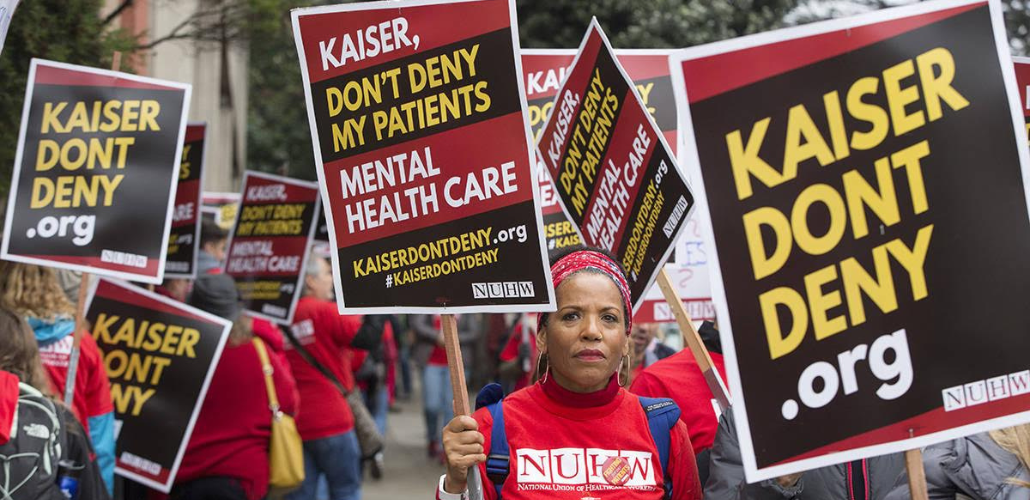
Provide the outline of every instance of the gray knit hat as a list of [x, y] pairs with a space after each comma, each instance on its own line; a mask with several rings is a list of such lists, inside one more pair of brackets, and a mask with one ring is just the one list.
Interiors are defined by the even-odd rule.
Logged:
[[215, 315], [232, 321], [236, 320], [242, 307], [240, 296], [234, 281], [230, 276], [223, 274], [210, 274], [200, 276], [195, 282], [188, 303], [193, 306]]

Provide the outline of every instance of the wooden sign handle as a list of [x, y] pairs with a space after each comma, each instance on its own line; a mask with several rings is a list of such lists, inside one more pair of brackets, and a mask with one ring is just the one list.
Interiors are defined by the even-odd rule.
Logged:
[[[444, 345], [447, 357], [453, 395], [455, 415], [471, 415], [464, 367], [457, 329], [457, 318], [452, 314], [442, 314], [441, 319], [441, 327], [444, 339]], [[478, 465], [469, 470], [468, 481], [469, 500], [483, 500], [482, 485]]]
[[905, 459], [911, 496], [911, 500], [927, 500], [929, 499], [924, 467], [923, 464], [922, 453], [920, 449], [913, 449], [905, 452]]
[[70, 356], [64, 390], [63, 400], [66, 406], [72, 407], [74, 396], [74, 391], [80, 355], [80, 348], [82, 339], [82, 335], [85, 328], [85, 304], [91, 279], [90, 273], [82, 272], [77, 299], [73, 337], [73, 344]]
[[710, 354], [701, 339], [677, 291], [664, 267], [658, 274], [657, 282], [677, 321], [687, 346], [691, 351], [711, 391], [723, 412], [730, 406], [730, 400], [712, 362]]
[[[63, 396], [64, 404], [70, 408], [73, 404], [75, 383], [77, 375], [77, 370], [79, 362], [82, 333], [85, 328], [84, 309], [91, 278], [90, 273], [82, 272], [76, 307], [75, 322], [73, 336], [73, 344], [70, 356]], [[115, 51], [112, 58], [112, 71], [119, 71], [121, 62], [121, 52]]]

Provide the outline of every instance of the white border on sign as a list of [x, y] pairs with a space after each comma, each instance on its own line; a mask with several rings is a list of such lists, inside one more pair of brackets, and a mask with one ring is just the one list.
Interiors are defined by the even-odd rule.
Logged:
[[[673, 167], [670, 172], [674, 171], [679, 174], [687, 190], [695, 199], [681, 219], [678, 229], [671, 239], [672, 243], [664, 252], [653, 274], [649, 276], [642, 293], [633, 304], [632, 314], [636, 314], [641, 305], [645, 302], [648, 290], [653, 286], [658, 274], [663, 271], [668, 260], [694, 212], [697, 205], [696, 194], [687, 176], [678, 164], [677, 157], [668, 146], [663, 133], [645, 106], [636, 86], [623, 67], [616, 52], [599, 24], [596, 17], [593, 17], [569, 68], [575, 68], [579, 61], [583, 50], [593, 31], [597, 32], [603, 44], [602, 50], [607, 50], [614, 54], [613, 61], [623, 79], [628, 83], [636, 104], [642, 111], [652, 129], [656, 134]], [[557, 196], [558, 202], [582, 242], [586, 241], [561, 196]], [[552, 109], [556, 109], [559, 100], [566, 87], [567, 80], [571, 73], [571, 69], [566, 74], [552, 101]], [[534, 147], [536, 154], [540, 154], [539, 147]], [[636, 50], [635, 53], [642, 54], [642, 50]], [[544, 125], [544, 131], [550, 121]], [[545, 50], [561, 50], [559, 49], [541, 49]], [[545, 168], [550, 173], [549, 166]], [[623, 116], [620, 110], [619, 116]]]
[[176, 476], [191, 436], [216, 368], [232, 327], [232, 322], [199, 309], [123, 281], [101, 278], [92, 282], [84, 307], [85, 315], [87, 315], [100, 282], [105, 281], [112, 285], [160, 302], [190, 314], [195, 315], [223, 327], [220, 339], [214, 352], [196, 401], [179, 448], [169, 473], [169, 477], [166, 483], [161, 483], [149, 478], [119, 467], [116, 460], [115, 472], [122, 476], [136, 481], [165, 493], [170, 493]]
[[311, 226], [308, 233], [301, 265], [301, 269], [297, 277], [291, 302], [286, 318], [278, 318], [249, 309], [243, 309], [248, 315], [264, 319], [273, 323], [289, 327], [292, 322], [301, 293], [303, 289], [302, 283], [305, 275], [309, 256], [318, 219], [317, 215], [320, 208], [321, 198], [317, 196], [318, 192], [318, 186], [312, 182], [255, 171], [245, 171], [241, 189], [239, 205], [233, 225], [228, 236], [226, 247], [226, 259], [223, 267], [223, 271], [227, 269], [233, 240], [243, 209], [245, 201], [245, 193], [248, 185], [247, 180], [251, 177], [286, 184], [291, 184], [298, 187], [314, 190], [316, 194]]
[[[612, 48], [616, 56], [672, 56], [679, 48]], [[576, 48], [522, 48], [522, 56], [574, 56], [579, 53]], [[561, 84], [564, 84], [564, 80], [561, 80]]]
[[[475, 305], [448, 307], [408, 306], [398, 305], [371, 307], [347, 307], [344, 299], [339, 258], [339, 246], [335, 232], [335, 226], [331, 209], [324, 209], [331, 248], [331, 257], [338, 310], [340, 314], [407, 313], [433, 313], [438, 314], [528, 312], [552, 312], [556, 310], [556, 303], [545, 240], [539, 187], [536, 181], [536, 168], [535, 147], [527, 119], [528, 105], [524, 87], [515, 0], [506, 0], [509, 8], [510, 30], [512, 34], [513, 53], [527, 150], [528, 169], [538, 230], [537, 235], [542, 262], [544, 281], [547, 290], [548, 300], [547, 304]], [[396, 10], [399, 14], [403, 8], [499, 0], [391, 0], [295, 9], [291, 10], [291, 18], [303, 83], [309, 124], [314, 153], [319, 189], [324, 200], [331, 200], [327, 190], [318, 130], [313, 113], [311, 86], [302, 36], [299, 24], [300, 17], [311, 15], [372, 10]]]
[[[165, 273], [163, 278], [182, 279], [195, 279], [197, 275], [199, 253], [201, 249], [200, 244], [201, 229], [203, 221], [203, 204], [202, 200], [203, 196], [203, 182], [206, 171], [206, 163], [208, 143], [207, 128], [207, 122], [189, 122], [186, 127], [195, 126], [203, 127], [203, 146], [201, 154], [201, 168], [200, 175], [198, 179], [198, 196], [197, 200], [195, 230], [193, 245], [194, 249], [190, 273]], [[170, 234], [171, 228], [168, 229]]]
[[[1028, 209], [1028, 221], [1030, 221], [1030, 150], [1025, 147], [1025, 124], [1016, 87], [1015, 74], [1005, 33], [999, 0], [940, 0], [887, 9], [839, 20], [833, 20], [758, 34], [677, 51], [669, 59], [680, 122], [680, 159], [700, 180], [700, 162], [682, 67], [683, 62], [767, 44], [849, 29], [881, 22], [922, 15], [967, 5], [984, 4], [989, 6], [999, 61], [1009, 100]], [[986, 431], [1030, 422], [1030, 411], [999, 417], [917, 437], [827, 454], [762, 468], [757, 467], [743, 389], [741, 381], [719, 256], [714, 237], [703, 179], [696, 193], [705, 241], [709, 248], [713, 297], [719, 319], [726, 371], [734, 395], [735, 419], [746, 478], [751, 483], [812, 469], [875, 456], [901, 452]]]
[[[5, 223], [4, 236], [0, 249], [0, 259], [76, 271], [152, 284], [162, 284], [167, 254], [167, 246], [175, 202], [175, 198], [183, 144], [191, 95], [191, 85], [112, 71], [34, 58], [31, 61], [21, 122]], [[40, 65], [77, 72], [95, 74], [118, 79], [134, 81], [181, 90], [184, 92], [175, 157], [170, 179], [170, 188], [164, 227], [164, 234], [159, 253], [158, 269], [156, 276], [106, 269], [87, 265], [71, 264], [52, 260], [35, 258], [9, 253], [8, 246], [11, 238], [12, 222], [19, 183], [26, 137], [28, 117], [35, 85], [36, 68]]]

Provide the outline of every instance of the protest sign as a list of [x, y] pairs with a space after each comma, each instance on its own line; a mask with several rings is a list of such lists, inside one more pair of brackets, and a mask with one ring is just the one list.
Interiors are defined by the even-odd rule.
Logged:
[[316, 184], [247, 170], [244, 177], [242, 196], [236, 221], [230, 234], [226, 255], [225, 272], [234, 278], [245, 308], [257, 316], [285, 325], [290, 324], [303, 287], [302, 281], [319, 206], [318, 188]]
[[[675, 152], [676, 131], [675, 100], [669, 75], [668, 56], [671, 50], [634, 50], [615, 50], [617, 57], [636, 86], [644, 104]], [[577, 52], [571, 49], [526, 49], [521, 51], [521, 56], [528, 106], [530, 124], [534, 141], [538, 141], [554, 103], [554, 98]], [[542, 159], [537, 156], [537, 175], [541, 198], [543, 221], [547, 249], [552, 257], [567, 248], [583, 244], [577, 232], [562, 210], [556, 195], [554, 185]]]
[[1013, 57], [1018, 90], [1021, 101], [1023, 115], [1026, 121], [1026, 131], [1028, 135], [1028, 142], [1030, 142], [1030, 58], [1022, 57]]
[[[635, 86], [643, 104], [656, 123], [674, 154], [676, 149], [678, 119], [668, 59], [673, 50], [669, 49], [615, 49], [615, 56]], [[530, 122], [534, 140], [538, 141], [554, 104], [554, 99], [577, 54], [575, 49], [523, 49], [521, 53]]]
[[684, 163], [699, 170], [702, 223], [706, 228], [713, 289], [746, 475], [750, 482], [851, 460], [905, 450], [1030, 420], [1030, 364], [1026, 360], [1030, 314], [1024, 295], [1030, 287], [1030, 266], [1024, 254], [1030, 243], [1026, 185], [1028, 158], [1024, 126], [999, 3], [962, 0], [926, 3], [685, 49], [670, 59], [681, 105]]
[[129, 284], [101, 279], [94, 285], [87, 307], [87, 318], [92, 326], [92, 334], [100, 348], [111, 387], [111, 398], [114, 406], [116, 435], [115, 469], [118, 474], [166, 493], [170, 491], [212, 377], [231, 328], [229, 321]]
[[586, 244], [610, 250], [623, 265], [629, 278], [635, 311], [667, 260], [694, 204], [689, 187], [673, 159], [673, 154], [642, 101], [641, 96], [615, 57], [608, 41], [595, 19], [590, 26], [564, 83], [556, 95], [549, 119], [538, 142], [538, 154], [550, 172], [564, 210]]
[[157, 284], [163, 275], [190, 91], [189, 85], [42, 60], [33, 59], [30, 70], [8, 207], [2, 250], [2, 259], [69, 269]]
[[319, 182], [325, 202], [338, 304], [342, 312], [495, 312], [538, 311], [554, 307], [553, 288], [548, 272], [526, 113], [513, 0], [474, 0], [457, 2], [413, 1], [367, 3], [293, 10], [293, 24], [301, 65]]
[[224, 230], [229, 231], [235, 222], [237, 213], [239, 208], [240, 197], [240, 193], [218, 192], [203, 192], [202, 197], [202, 207], [201, 211], [203, 219], [213, 222]]
[[201, 193], [206, 145], [206, 124], [188, 124], [186, 131], [186, 135], [182, 153], [172, 221], [172, 230], [169, 241], [165, 278], [186, 278], [191, 279], [196, 276], [196, 261], [199, 250]]
[[[665, 270], [676, 289], [692, 321], [699, 325], [704, 321], [715, 321], [716, 317], [714, 305], [712, 301], [707, 262], [703, 254], [693, 250], [686, 255], [692, 260], [665, 266]], [[669, 304], [658, 286], [652, 286], [642, 299], [642, 303], [634, 315], [633, 322], [650, 323], [660, 323], [675, 322], [676, 319]], [[690, 243], [692, 248], [698, 248], [693, 245], [700, 236], [697, 224], [693, 218], [687, 222], [687, 227], [682, 237]]]
[[20, 0], [0, 0], [0, 53], [1, 55], [5, 40], [8, 32], [15, 8], [16, 8]]

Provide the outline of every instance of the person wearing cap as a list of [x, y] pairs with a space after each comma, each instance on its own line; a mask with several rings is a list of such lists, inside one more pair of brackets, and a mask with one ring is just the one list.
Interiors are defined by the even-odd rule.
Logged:
[[[538, 382], [468, 416], [454, 417], [442, 432], [447, 467], [437, 486], [437, 499], [447, 500], [466, 498], [469, 469], [478, 467], [485, 499], [550, 498], [579, 500], [586, 497], [695, 500], [701, 498], [701, 487], [688, 433], [671, 400], [644, 401], [625, 390], [630, 352], [631, 300], [625, 273], [613, 258], [599, 250], [576, 250], [558, 257], [551, 267], [558, 311], [539, 316], [536, 341], [540, 354], [537, 362], [543, 375]], [[495, 442], [500, 434], [505, 436], [505, 442]]]
[[188, 302], [192, 306], [234, 322], [229, 338], [216, 367], [184, 455], [170, 496], [172, 500], [205, 499], [259, 500], [267, 494], [269, 477], [269, 448], [272, 418], [263, 370], [257, 349], [252, 341], [255, 337], [261, 339], [268, 353], [275, 388], [281, 411], [293, 415], [297, 407], [296, 387], [287, 362], [283, 356], [281, 335], [276, 327], [266, 321], [242, 314], [238, 292], [232, 278], [223, 274], [208, 274], [196, 280]]

